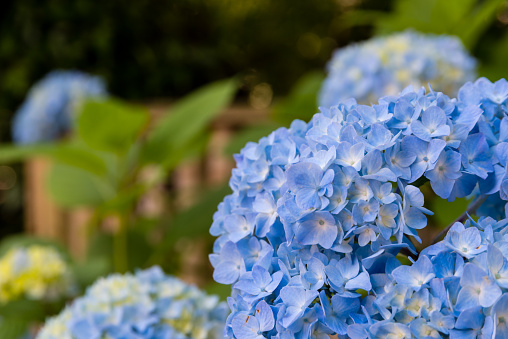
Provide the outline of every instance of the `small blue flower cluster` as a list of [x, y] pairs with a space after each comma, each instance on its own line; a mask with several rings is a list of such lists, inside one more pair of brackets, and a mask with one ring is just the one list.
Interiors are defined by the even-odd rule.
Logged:
[[[471, 307], [469, 301], [461, 302], [457, 310], [455, 300], [446, 301], [453, 291], [440, 290], [441, 295], [434, 296], [435, 291], [420, 288], [440, 274], [431, 272], [434, 268], [430, 259], [422, 255], [413, 267], [401, 266], [395, 258], [400, 249], [415, 251], [408, 237], [421, 241], [416, 230], [425, 228], [430, 211], [424, 207], [424, 197], [418, 186], [427, 181], [438, 196], [449, 200], [470, 195], [494, 195], [493, 205], [499, 205], [498, 199], [508, 200], [504, 185], [508, 188], [506, 156], [508, 148], [508, 82], [503, 79], [494, 84], [483, 78], [462, 87], [456, 100], [441, 93], [408, 87], [400, 95], [381, 98], [378, 104], [370, 106], [359, 105], [351, 98], [315, 115], [309, 123], [294, 121], [289, 129], [281, 128], [256, 143], [249, 143], [236, 157], [237, 166], [229, 183], [234, 192], [225, 198], [215, 214], [210, 233], [218, 238], [210, 257], [216, 282], [233, 285], [232, 297], [228, 301], [232, 312], [226, 323], [225, 334], [231, 338], [324, 338], [331, 334], [356, 338], [374, 338], [404, 338], [444, 335], [451, 329], [465, 329], [454, 319]], [[447, 237], [458, 249], [464, 243], [477, 247], [476, 241], [451, 234]], [[411, 303], [421, 299], [440, 312], [435, 314]], [[432, 321], [441, 326], [426, 336], [414, 333], [426, 333]], [[393, 289], [384, 290], [384, 285], [394, 281], [394, 297], [389, 297]], [[501, 241], [505, 228], [498, 226], [497, 241]], [[484, 244], [496, 242], [480, 237]]]
[[23, 144], [42, 142], [56, 140], [69, 131], [72, 127], [74, 115], [83, 99], [93, 97], [102, 97], [107, 95], [105, 84], [101, 78], [76, 71], [52, 71], [31, 88], [25, 101], [16, 113], [13, 123], [13, 139], [16, 143]]
[[146, 339], [170, 339], [174, 338], [213, 339], [222, 338], [222, 329], [228, 312], [226, 303], [219, 303], [217, 296], [209, 296], [193, 286], [188, 285], [176, 278], [167, 276], [157, 267], [152, 268], [132, 274], [115, 274], [99, 280], [87, 290], [85, 296], [77, 299], [59, 315], [47, 321], [45, 325], [38, 334], [37, 339], [87, 339], [96, 338], [123, 339], [127, 338]]
[[354, 44], [336, 51], [327, 67], [329, 73], [322, 87], [319, 100], [320, 105], [327, 107], [335, 105], [341, 100], [353, 97], [361, 103], [375, 102], [380, 96], [396, 94], [409, 85], [417, 87], [429, 84], [434, 88], [449, 95], [456, 95], [461, 85], [476, 78], [476, 61], [468, 53], [458, 38], [444, 35], [421, 34], [410, 30], [384, 37], [377, 37], [362, 43]]

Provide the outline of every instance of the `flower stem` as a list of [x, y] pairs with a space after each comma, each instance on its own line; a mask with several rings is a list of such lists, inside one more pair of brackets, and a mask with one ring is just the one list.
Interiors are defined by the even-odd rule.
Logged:
[[440, 239], [444, 237], [448, 231], [452, 226], [454, 224], [457, 222], [461, 222], [462, 224], [466, 219], [467, 221], [468, 216], [475, 213], [477, 209], [481, 206], [486, 199], [488, 197], [485, 195], [480, 195], [472, 203], [465, 212], [439, 233], [433, 240], [432, 243], [433, 244], [437, 243]]
[[119, 228], [114, 235], [113, 240], [113, 259], [115, 271], [121, 273], [125, 273], [128, 269], [128, 257], [127, 230], [126, 219], [124, 216], [120, 216], [120, 223]]

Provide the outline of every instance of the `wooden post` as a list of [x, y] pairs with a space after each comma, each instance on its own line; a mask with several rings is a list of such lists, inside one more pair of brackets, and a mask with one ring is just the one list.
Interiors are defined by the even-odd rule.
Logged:
[[77, 258], [83, 258], [86, 253], [87, 243], [86, 226], [91, 215], [91, 211], [85, 208], [69, 210], [62, 209], [54, 203], [48, 193], [46, 186], [46, 178], [48, 173], [51, 168], [51, 161], [44, 158], [34, 158], [25, 162], [25, 182], [26, 182], [24, 195], [25, 199], [25, 228], [28, 233], [39, 237], [53, 239], [58, 241], [67, 246], [72, 255]]
[[25, 199], [25, 210], [26, 216], [25, 223], [25, 227], [28, 233], [38, 236], [55, 239], [64, 243], [66, 238], [62, 224], [65, 219], [61, 209], [55, 205], [49, 196], [46, 187], [46, 176], [50, 168], [50, 161], [43, 158], [35, 158], [25, 162], [25, 181], [26, 183], [24, 195]]
[[74, 209], [74, 210], [65, 212], [66, 218], [66, 222], [64, 226], [67, 230], [67, 234], [66, 243], [73, 256], [78, 259], [84, 259], [87, 253], [89, 237], [87, 228], [89, 221], [93, 214], [92, 210], [84, 208]]

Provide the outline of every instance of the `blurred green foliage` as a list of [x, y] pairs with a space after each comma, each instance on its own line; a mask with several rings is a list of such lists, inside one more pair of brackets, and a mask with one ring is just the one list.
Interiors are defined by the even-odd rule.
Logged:
[[[210, 123], [232, 100], [238, 88], [237, 79], [228, 79], [211, 84], [192, 93], [173, 105], [169, 113], [153, 121], [145, 108], [134, 106], [116, 99], [108, 99], [86, 102], [77, 119], [75, 132], [69, 140], [51, 144], [22, 146], [4, 145], [0, 148], [0, 163], [12, 162], [35, 156], [46, 156], [53, 160], [53, 165], [47, 177], [47, 189], [56, 203], [67, 208], [86, 206], [93, 210], [93, 215], [89, 222], [88, 231], [91, 237], [88, 259], [82, 268], [91, 274], [80, 275], [83, 281], [91, 282], [97, 275], [113, 269], [120, 272], [155, 264], [165, 267], [168, 272], [174, 272], [178, 267], [173, 260], [165, 260], [169, 256], [176, 256], [173, 246], [181, 237], [197, 237], [206, 235], [213, 212], [226, 192], [225, 188], [204, 196], [201, 204], [188, 211], [173, 210], [169, 201], [164, 216], [159, 215], [151, 220], [138, 213], [140, 201], [152, 189], [163, 184], [177, 166], [187, 159], [200, 154], [204, 147], [195, 147], [197, 140], [208, 140]], [[113, 220], [116, 226], [108, 232], [104, 232], [102, 227], [107, 220]], [[143, 179], [142, 171], [151, 167], [152, 175]], [[195, 215], [200, 215], [201, 220], [196, 220]]]

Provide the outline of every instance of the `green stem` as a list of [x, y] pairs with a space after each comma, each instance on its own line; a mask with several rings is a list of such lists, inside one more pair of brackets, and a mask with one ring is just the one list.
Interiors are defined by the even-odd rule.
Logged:
[[126, 218], [121, 215], [120, 218], [120, 223], [118, 231], [115, 234], [113, 238], [113, 259], [115, 270], [120, 273], [125, 273], [128, 269], [128, 254], [127, 233], [127, 229]]

